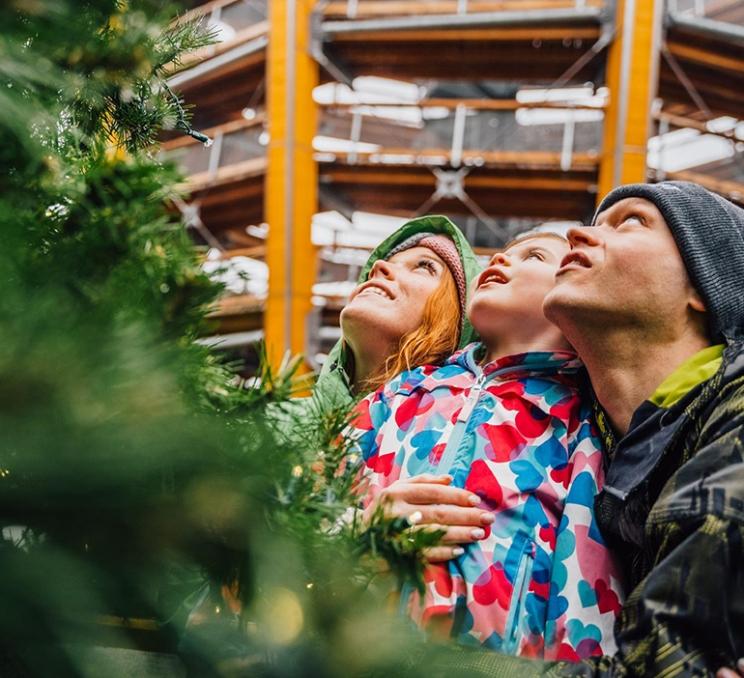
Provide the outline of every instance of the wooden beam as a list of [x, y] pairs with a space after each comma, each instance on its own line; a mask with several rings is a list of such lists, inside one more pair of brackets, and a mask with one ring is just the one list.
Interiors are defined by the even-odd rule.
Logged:
[[[256, 114], [255, 118], [249, 120], [242, 118], [217, 125], [200, 131], [213, 139], [219, 133], [225, 135], [242, 130], [264, 125], [265, 119], [265, 113], [262, 111]], [[165, 151], [169, 151], [174, 149], [200, 143], [202, 143], [185, 134], [165, 141], [160, 144], [160, 148]]]
[[317, 167], [312, 146], [317, 124], [317, 107], [313, 100], [313, 90], [319, 81], [319, 68], [311, 55], [309, 27], [314, 0], [273, 0], [269, 3], [270, 31], [267, 67], [267, 109], [270, 140], [267, 151], [268, 161], [265, 189], [265, 213], [269, 228], [266, 259], [269, 269], [269, 289], [264, 322], [267, 353], [272, 366], [277, 367], [285, 353], [300, 354], [305, 352], [306, 319], [311, 309], [312, 287], [316, 277], [316, 258], [311, 241], [311, 222], [318, 205]]
[[256, 245], [258, 246], [232, 249], [221, 252], [221, 257], [224, 259], [228, 259], [236, 257], [246, 257], [258, 259], [264, 259], [266, 254], [266, 245]]
[[650, 110], [658, 85], [659, 53], [662, 23], [663, 0], [618, 0], [616, 7], [616, 37], [609, 51], [607, 66], [610, 101], [605, 117], [602, 154], [599, 170], [598, 200], [602, 199], [616, 185], [646, 181], [646, 167], [647, 141], [651, 133]]
[[539, 191], [580, 192], [587, 192], [595, 185], [594, 181], [587, 179], [574, 179], [562, 177], [522, 177], [518, 175], [507, 177], [494, 177], [475, 175], [466, 177], [465, 185], [473, 188], [477, 187], [482, 188], [521, 190], [527, 189]]
[[252, 295], [244, 294], [242, 295], [236, 295], [224, 296], [217, 300], [214, 308], [208, 315], [208, 317], [217, 317], [233, 315], [237, 315], [262, 311], [264, 306], [264, 301], [258, 297]]
[[[579, 179], [560, 177], [526, 177], [516, 174], [512, 176], [493, 176], [478, 174], [466, 176], [465, 181], [466, 187], [510, 189], [519, 190], [524, 189], [554, 191], [588, 191], [595, 183], [589, 179]], [[404, 176], [396, 174], [393, 179], [381, 167], [379, 173], [372, 173], [366, 171], [362, 180], [365, 185], [388, 185], [392, 182], [398, 185], [435, 186], [436, 178], [428, 173], [412, 174]], [[352, 170], [331, 170], [321, 172], [322, 181], [343, 184], [356, 184], [360, 182], [360, 173]]]
[[697, 47], [673, 41], [668, 41], [666, 45], [672, 55], [682, 60], [690, 61], [712, 67], [712, 68], [733, 71], [737, 73], [744, 71], [744, 59], [726, 55]]
[[216, 173], [204, 172], [190, 176], [186, 183], [179, 187], [192, 193], [193, 192], [215, 187], [220, 185], [254, 177], [261, 177], [266, 173], [267, 163], [264, 157], [255, 158], [231, 165], [219, 168]]
[[250, 41], [267, 34], [269, 27], [267, 21], [263, 21], [240, 30], [231, 39], [204, 47], [184, 55], [176, 67], [168, 71], [169, 76], [192, 67], [198, 63], [203, 62], [222, 54], [237, 46]]
[[461, 105], [472, 110], [512, 111], [522, 109], [548, 109], [571, 110], [604, 110], [604, 106], [565, 103], [561, 102], [522, 102], [512, 99], [460, 99], [428, 98], [413, 104], [357, 103], [335, 102], [323, 105], [323, 109], [334, 109], [345, 110], [358, 108], [362, 109], [367, 107], [396, 108], [406, 109], [415, 108], [440, 108], [455, 109]]
[[193, 20], [211, 13], [215, 9], [224, 7], [237, 2], [242, 2], [242, 0], [210, 0], [186, 12], [180, 19], [182, 21], [188, 21]]
[[[562, 153], [549, 151], [486, 151], [468, 150], [461, 153], [462, 164], [466, 166], [482, 162], [482, 166], [499, 166], [533, 168], [560, 168]], [[372, 166], [409, 166], [414, 165], [437, 166], [445, 166], [450, 164], [450, 149], [427, 149], [381, 148], [375, 151], [356, 151], [357, 164]], [[594, 169], [600, 161], [594, 153], [575, 153], [572, 157], [572, 169]], [[337, 162], [348, 162], [350, 153], [336, 152], [332, 154]], [[396, 156], [401, 159], [397, 162], [393, 161]], [[430, 162], [441, 158], [439, 163]], [[318, 155], [322, 158], [327, 154]]]
[[666, 173], [666, 179], [692, 182], [697, 183], [714, 192], [729, 198], [741, 204], [744, 204], [744, 183], [727, 180], [722, 180], [700, 173], [692, 171], [678, 171], [680, 172]]
[[[384, 0], [360, 0], [353, 18], [358, 19], [417, 14], [422, 15], [457, 14], [459, 6], [458, 0], [400, 0], [396, 1]], [[468, 0], [468, 13], [554, 9], [570, 9], [576, 7], [576, 0]], [[346, 18], [351, 5], [347, 0], [336, 0], [328, 3], [323, 10], [324, 17]], [[586, 6], [602, 7], [602, 0], [588, 0]]]
[[332, 43], [382, 42], [388, 43], [412, 42], [425, 44], [435, 42], [530, 42], [535, 40], [552, 41], [575, 40], [597, 40], [600, 31], [599, 27], [582, 25], [554, 27], [549, 26], [524, 28], [518, 27], [481, 28], [423, 29], [402, 29], [346, 32], [333, 34]]
[[744, 141], [744, 138], [738, 136], [735, 129], [722, 132], [709, 130], [706, 122], [668, 113], [664, 111], [654, 114], [656, 120], [668, 122], [671, 127], [693, 129], [702, 133], [720, 137], [735, 142]]

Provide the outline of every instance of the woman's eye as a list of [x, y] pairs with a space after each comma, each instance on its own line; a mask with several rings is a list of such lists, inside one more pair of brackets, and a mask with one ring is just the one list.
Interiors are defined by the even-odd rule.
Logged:
[[544, 260], [544, 256], [540, 252], [536, 251], [532, 251], [528, 254], [527, 258], [533, 258], [542, 261]]
[[424, 268], [432, 272], [436, 272], [436, 268], [434, 264], [431, 260], [425, 259], [421, 259], [417, 264], [417, 268]]

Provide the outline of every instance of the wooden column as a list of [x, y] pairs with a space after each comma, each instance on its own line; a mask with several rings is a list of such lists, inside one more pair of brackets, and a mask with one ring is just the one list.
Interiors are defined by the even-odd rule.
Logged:
[[657, 91], [662, 22], [663, 0], [617, 0], [616, 11], [616, 36], [610, 48], [607, 66], [607, 82], [610, 92], [609, 105], [605, 115], [602, 156], [599, 169], [598, 202], [613, 188], [621, 184], [645, 181], [647, 144], [651, 131], [651, 107]]
[[316, 131], [317, 110], [312, 97], [313, 89], [318, 83], [318, 67], [310, 54], [310, 17], [313, 0], [269, 0], [270, 28], [267, 67], [268, 162], [265, 197], [265, 216], [269, 226], [266, 260], [269, 268], [269, 289], [264, 322], [267, 350], [272, 365], [277, 366], [284, 352], [301, 353], [305, 350], [306, 319], [311, 308], [311, 290], [316, 277], [316, 254], [311, 242], [311, 218], [317, 210], [318, 175], [317, 166], [313, 158], [312, 141]]

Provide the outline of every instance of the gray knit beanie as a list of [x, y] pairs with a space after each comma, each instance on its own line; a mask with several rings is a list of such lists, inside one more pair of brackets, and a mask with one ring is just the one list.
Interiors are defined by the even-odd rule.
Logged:
[[744, 334], [744, 210], [725, 199], [695, 183], [675, 181], [653, 184], [632, 184], [618, 187], [609, 193], [597, 208], [592, 224], [596, 224], [597, 215], [619, 201], [627, 198], [638, 197], [652, 202], [662, 214], [674, 238], [692, 282], [706, 304], [711, 335], [715, 341], [730, 341]]

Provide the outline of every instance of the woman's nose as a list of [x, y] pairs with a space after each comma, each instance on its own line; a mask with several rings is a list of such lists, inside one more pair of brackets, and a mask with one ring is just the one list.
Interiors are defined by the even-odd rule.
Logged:
[[380, 277], [388, 279], [393, 278], [393, 270], [391, 265], [386, 261], [382, 259], [377, 259], [374, 263], [370, 271], [369, 278]]

